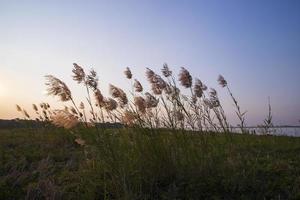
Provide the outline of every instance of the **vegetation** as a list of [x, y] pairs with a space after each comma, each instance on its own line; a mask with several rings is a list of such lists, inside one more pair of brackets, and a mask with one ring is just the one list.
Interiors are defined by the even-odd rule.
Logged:
[[[35, 115], [32, 119], [26, 110], [17, 105], [17, 110], [23, 114], [25, 120], [19, 120], [28, 128], [4, 129], [0, 132], [0, 199], [91, 199], [300, 199], [300, 138], [280, 137], [267, 135], [273, 127], [270, 102], [268, 116], [261, 127], [266, 135], [259, 136], [249, 134], [245, 126], [245, 115], [223, 76], [219, 75], [218, 82], [221, 87], [226, 88], [232, 100], [239, 122], [240, 134], [232, 134], [232, 126], [228, 121], [216, 90], [212, 88], [208, 91], [207, 87], [198, 79], [193, 79], [188, 70], [182, 67], [178, 77], [179, 85], [166, 63], [162, 69], [162, 77], [147, 67], [146, 73], [147, 79], [150, 84], [151, 92], [144, 92], [144, 87], [136, 78], [132, 82], [132, 90], [127, 94], [122, 88], [109, 84], [111, 97], [104, 97], [99, 89], [97, 73], [92, 69], [87, 75], [82, 67], [74, 63], [73, 80], [84, 86], [86, 93], [86, 103], [78, 103], [69, 88], [64, 82], [52, 75], [46, 75], [46, 84], [49, 95], [59, 97], [62, 103], [67, 103], [62, 110], [53, 109], [48, 103], [32, 104]], [[126, 68], [124, 73], [127, 79], [134, 79], [130, 69]], [[34, 117], [38, 126], [32, 126]], [[179, 88], [180, 84], [184, 88], [182, 92]]]
[[[115, 129], [77, 128], [70, 131], [53, 127], [33, 129], [13, 129], [0, 131], [0, 199], [144, 199], [300, 199], [300, 138], [295, 138], [280, 136], [259, 136], [247, 134], [227, 134], [208, 132], [177, 131], [166, 129], [133, 129], [127, 128]], [[78, 140], [79, 136], [83, 140]]]
[[[86, 93], [86, 107], [83, 102], [77, 103], [69, 87], [60, 79], [52, 75], [45, 76], [48, 95], [59, 97], [62, 103], [70, 103], [62, 110], [52, 110], [49, 104], [44, 103], [40, 104], [41, 112], [37, 105], [33, 104], [33, 108], [35, 112], [37, 121], [50, 121], [55, 125], [64, 127], [69, 129], [74, 127], [79, 123], [84, 123], [85, 127], [98, 123], [112, 122], [114, 123], [118, 122], [130, 127], [149, 128], [162, 128], [225, 132], [231, 131], [232, 126], [228, 121], [216, 90], [210, 87], [210, 89], [197, 78], [194, 79], [188, 70], [183, 67], [178, 75], [178, 82], [166, 63], [161, 70], [162, 76], [147, 67], [146, 72], [146, 77], [150, 85], [151, 91], [144, 91], [144, 88], [138, 80], [131, 81], [132, 90], [127, 93], [122, 89], [109, 83], [109, 89], [111, 97], [104, 97], [98, 85], [98, 77], [96, 71], [92, 69], [87, 73], [79, 64], [73, 63], [73, 80], [82, 85]], [[220, 75], [218, 79], [219, 85], [227, 90], [234, 104], [236, 110], [236, 114], [240, 122], [238, 125], [243, 133], [247, 132], [245, 129], [245, 114], [247, 113], [242, 111], [236, 99], [230, 89], [227, 82], [224, 77]], [[124, 72], [127, 79], [132, 80], [134, 76], [128, 66]], [[17, 110], [23, 113], [25, 119], [30, 119], [30, 115], [17, 104]], [[92, 93], [94, 98], [90, 97]], [[183, 87], [182, 91], [179, 86]]]

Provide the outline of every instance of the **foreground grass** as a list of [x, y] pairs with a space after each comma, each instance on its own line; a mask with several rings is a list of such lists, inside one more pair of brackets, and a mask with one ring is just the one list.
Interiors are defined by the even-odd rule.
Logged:
[[[222, 134], [160, 130], [153, 131], [144, 129], [111, 129], [105, 130], [83, 129], [74, 130], [72, 134], [62, 129], [50, 128], [46, 129], [26, 129], [0, 130], [0, 199], [142, 199], [300, 199], [300, 138], [227, 134]], [[88, 144], [84, 146], [77, 145], [74, 141], [80, 135]]]

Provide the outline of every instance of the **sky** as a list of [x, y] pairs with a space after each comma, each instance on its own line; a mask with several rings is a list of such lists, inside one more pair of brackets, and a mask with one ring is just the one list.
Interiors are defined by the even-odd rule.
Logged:
[[126, 89], [130, 88], [130, 82], [125, 79], [123, 72], [126, 67], [130, 67], [135, 78], [146, 84], [144, 68], [148, 67], [158, 72], [166, 61], [174, 73], [179, 73], [180, 67], [184, 67], [210, 87], [216, 88], [231, 122], [237, 123], [232, 102], [226, 91], [217, 85], [217, 78], [220, 73], [226, 78], [233, 93], [236, 97], [243, 110], [247, 111], [246, 120], [248, 125], [261, 124], [267, 114], [269, 96], [271, 101], [274, 123], [280, 125], [288, 124], [299, 125], [300, 115], [300, 0], [236, 0], [178, 1], [172, 0], [100, 1], [65, 1], [61, 0], [43, 1], [29, 1], [0, 0], [0, 118], [7, 119], [21, 117], [14, 107], [16, 103], [30, 111], [32, 103], [49, 102], [54, 108], [63, 106], [56, 98], [45, 95], [45, 74], [52, 74], [63, 80], [70, 87], [77, 102], [85, 98], [85, 91], [72, 80], [71, 73], [74, 61], [87, 69], [93, 68], [98, 72], [100, 88], [108, 96], [108, 84], [111, 83]]

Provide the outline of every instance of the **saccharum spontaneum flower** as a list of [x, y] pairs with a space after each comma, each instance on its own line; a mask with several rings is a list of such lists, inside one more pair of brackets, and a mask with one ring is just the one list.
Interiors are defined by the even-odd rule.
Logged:
[[210, 103], [214, 106], [212, 107], [216, 107], [220, 106], [220, 102], [218, 97], [217, 92], [215, 89], [211, 88], [210, 89], [210, 93], [209, 91], [210, 99]]
[[136, 92], [142, 92], [143, 90], [143, 88], [140, 82], [136, 79], [134, 81], [134, 87]]
[[57, 78], [51, 75], [46, 75], [46, 86], [48, 86], [47, 91], [48, 93], [46, 94], [60, 97], [61, 101], [68, 101], [72, 99], [71, 91], [70, 90], [64, 82]]
[[96, 102], [99, 107], [102, 107], [104, 102], [103, 103], [104, 98], [100, 90], [98, 88], [94, 93], [95, 98]]
[[227, 86], [227, 82], [223, 76], [221, 75], [219, 75], [218, 79], [219, 85], [223, 86], [221, 87], [226, 87]]
[[114, 99], [110, 98], [106, 99], [104, 99], [103, 104], [105, 109], [109, 111], [112, 111], [116, 109], [118, 104], [117, 103]]
[[144, 98], [140, 96], [136, 96], [135, 98], [134, 96], [134, 103], [139, 111], [142, 113], [145, 113], [146, 109], [146, 102]]
[[22, 112], [22, 111], [21, 107], [17, 104], [16, 103], [16, 108], [18, 112]]
[[63, 127], [67, 129], [70, 129], [76, 126], [79, 122], [77, 118], [77, 117], [65, 110], [58, 110], [55, 112], [56, 114], [51, 116], [51, 121], [54, 125], [59, 127]]
[[126, 78], [131, 79], [132, 78], [132, 74], [130, 68], [128, 67], [127, 66], [124, 72], [124, 73], [126, 77]]
[[201, 98], [203, 94], [203, 88], [202, 90], [203, 86], [202, 82], [198, 79], [196, 77], [194, 87], [194, 92], [196, 96], [196, 97]]
[[162, 70], [161, 70], [163, 75], [166, 77], [168, 77], [172, 75], [172, 71], [170, 71], [168, 65], [165, 63], [163, 66]]
[[190, 88], [192, 85], [192, 77], [189, 72], [188, 70], [187, 70], [183, 67], [182, 67], [180, 72], [179, 75], [179, 80], [182, 86], [187, 87], [185, 88]]
[[85, 107], [83, 102], [81, 102], [79, 106], [79, 108], [83, 110]]
[[164, 89], [165, 89], [167, 85], [165, 81], [158, 75], [150, 69], [148, 68], [147, 67], [146, 74], [147, 78], [151, 85], [152, 92], [156, 95], [160, 95]]
[[93, 91], [97, 90], [98, 86], [98, 79], [97, 74], [95, 70], [91, 69], [89, 74], [88, 74], [86, 82], [87, 86], [89, 86]]
[[110, 89], [110, 94], [111, 94], [113, 98], [117, 98], [119, 102], [121, 107], [122, 107], [128, 103], [128, 101], [126, 93], [121, 89], [111, 84], [109, 85]]
[[38, 112], [38, 106], [37, 108], [36, 104], [32, 104], [32, 106], [34, 110], [34, 111]]
[[77, 81], [79, 83], [83, 82], [84, 80], [85, 82], [85, 73], [82, 67], [75, 63], [73, 63], [74, 69], [73, 67], [72, 73], [73, 71], [73, 80]]
[[159, 100], [154, 97], [154, 96], [147, 92], [145, 94], [146, 98], [145, 100], [146, 104], [146, 108], [152, 108], [157, 107], [157, 106], [159, 102]]

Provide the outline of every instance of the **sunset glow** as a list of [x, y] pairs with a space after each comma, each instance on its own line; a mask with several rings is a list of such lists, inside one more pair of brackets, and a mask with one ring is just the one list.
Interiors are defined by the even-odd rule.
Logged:
[[[57, 99], [46, 96], [43, 92], [45, 88], [45, 75], [52, 74], [65, 79], [67, 84], [73, 89], [78, 101], [86, 98], [71, 79], [72, 63], [76, 62], [88, 69], [93, 67], [99, 74], [100, 87], [104, 94], [108, 94], [108, 84], [110, 83], [130, 89], [130, 85], [125, 80], [122, 73], [125, 67], [130, 67], [136, 77], [142, 77], [142, 84], [147, 83], [144, 77], [146, 66], [158, 71], [166, 61], [177, 74], [181, 67], [185, 67], [209, 86], [219, 89], [216, 80], [219, 74], [224, 75], [247, 113], [248, 123], [256, 125], [264, 119], [267, 109], [268, 95], [271, 99], [275, 121], [280, 124], [297, 124], [300, 118], [300, 95], [298, 91], [300, 68], [300, 27], [299, 23], [300, 17], [299, 11], [300, 3], [296, 1], [267, 1], [193, 1], [189, 2], [169, 1], [152, 3], [152, 1], [125, 1], [118, 2], [108, 1], [92, 1], [88, 3], [80, 1], [0, 1], [0, 21], [1, 27], [5, 27], [0, 33], [0, 78], [5, 78], [5, 84], [0, 80], [0, 109], [9, 108], [13, 109], [15, 104], [20, 104], [31, 110], [31, 103], [46, 101], [57, 106]], [[232, 110], [232, 104], [224, 92], [220, 90], [220, 95], [224, 102], [224, 107], [229, 113], [229, 117], [234, 123], [236, 119]], [[17, 111], [4, 115], [1, 111], [0, 118], [11, 116], [18, 117]]]

